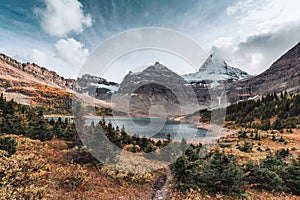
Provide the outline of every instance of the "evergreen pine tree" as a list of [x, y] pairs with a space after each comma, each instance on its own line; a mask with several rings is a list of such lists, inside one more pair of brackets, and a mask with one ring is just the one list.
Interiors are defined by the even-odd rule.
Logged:
[[227, 155], [223, 152], [217, 150], [205, 165], [204, 165], [199, 177], [200, 185], [207, 190], [215, 194], [217, 193], [232, 194], [240, 194], [245, 191], [241, 188], [244, 183], [244, 177], [245, 175], [242, 169], [238, 165], [233, 155]]

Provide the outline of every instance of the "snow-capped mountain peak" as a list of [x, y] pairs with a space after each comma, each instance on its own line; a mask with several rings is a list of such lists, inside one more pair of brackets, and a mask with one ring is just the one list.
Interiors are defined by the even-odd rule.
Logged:
[[211, 71], [213, 70], [212, 66], [217, 68], [220, 69], [224, 68], [227, 69], [227, 63], [223, 59], [219, 57], [214, 54], [210, 54], [209, 56], [203, 64], [199, 70], [200, 71], [211, 70]]
[[187, 81], [191, 83], [205, 83], [209, 85], [210, 87], [214, 87], [222, 83], [227, 82], [231, 82], [247, 78], [249, 78], [251, 75], [237, 68], [232, 67], [227, 64], [224, 60], [215, 54], [211, 54], [202, 65], [199, 70], [199, 71], [194, 73], [183, 75], [183, 78]]

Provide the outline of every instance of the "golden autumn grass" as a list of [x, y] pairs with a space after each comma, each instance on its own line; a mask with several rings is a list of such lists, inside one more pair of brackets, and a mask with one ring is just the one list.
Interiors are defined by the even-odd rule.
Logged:
[[9, 135], [18, 142], [17, 152], [9, 158], [4, 150], [0, 152], [1, 161], [0, 162], [0, 175], [4, 173], [3, 184], [0, 188], [0, 199], [151, 199], [152, 193], [152, 183], [160, 173], [156, 172], [146, 173], [142, 175], [134, 174], [119, 173], [113, 169], [99, 165], [83, 164], [78, 164], [66, 158], [70, 154], [74, 153], [77, 149], [68, 149], [67, 145], [64, 141], [55, 139], [47, 142], [41, 142], [38, 140], [32, 140], [22, 136]]
[[[253, 147], [251, 151], [246, 153], [241, 151], [237, 149], [235, 145], [238, 144], [241, 146], [244, 144], [245, 140], [244, 138], [238, 138], [238, 134], [236, 133], [220, 139], [218, 146], [222, 143], [226, 143], [231, 144], [231, 147], [223, 148], [226, 153], [230, 153], [234, 154], [237, 158], [240, 164], [242, 164], [249, 160], [257, 162], [261, 159], [265, 158], [270, 152], [274, 153], [281, 149], [289, 149], [290, 153], [292, 153], [295, 159], [300, 153], [300, 129], [293, 129], [291, 134], [285, 130], [281, 133], [280, 131], [274, 130], [271, 134], [272, 130], [266, 131], [258, 131], [259, 135], [261, 139], [259, 140], [254, 140], [250, 135], [251, 129], [244, 129], [247, 133], [248, 139], [247, 137], [246, 141], [252, 143]], [[287, 143], [277, 141], [281, 136]], [[272, 139], [273, 134], [277, 140], [273, 141]], [[262, 152], [259, 151], [258, 148], [262, 149]]]
[[72, 93], [66, 91], [61, 89], [49, 86], [39, 84], [20, 82], [15, 82], [13, 86], [9, 88], [5, 91], [6, 95], [10, 96], [10, 94], [18, 94], [19, 98], [22, 95], [28, 99], [25, 101], [29, 101], [30, 105], [35, 106], [45, 106], [49, 107], [51, 104], [51, 107], [63, 107], [67, 104], [69, 106], [71, 105], [72, 95]]
[[[32, 140], [23, 136], [9, 135], [18, 142], [17, 152], [9, 158], [5, 151], [0, 151], [0, 176], [5, 175], [2, 179], [5, 183], [0, 188], [0, 199], [88, 199], [151, 199], [153, 194], [152, 185], [161, 172], [138, 174], [132, 174], [117, 171], [105, 166], [86, 164], [77, 164], [70, 159], [70, 155], [74, 155], [77, 149], [69, 149], [66, 141], [55, 139], [45, 142], [41, 142], [38, 140]], [[253, 140], [247, 132], [249, 142], [253, 142], [253, 148], [251, 152], [247, 153], [238, 150], [235, 146], [238, 142], [241, 146], [245, 139], [239, 139], [237, 134], [232, 134], [220, 139], [219, 143], [216, 146], [228, 153], [234, 154], [240, 164], [244, 163], [249, 160], [256, 162], [263, 158], [270, 152], [275, 152], [283, 148], [288, 149], [295, 156], [300, 154], [300, 130], [293, 129], [293, 133], [274, 131], [276, 138], [283, 137], [288, 143], [273, 141], [271, 131], [259, 131], [261, 140]], [[174, 200], [181, 199], [204, 199], [235, 199], [235, 198], [222, 195], [213, 196], [201, 190], [195, 191], [191, 191], [185, 194], [171, 190], [169, 192], [170, 199]], [[284, 193], [273, 193], [248, 189], [244, 199], [262, 200], [273, 199], [300, 199], [300, 197]], [[130, 167], [131, 164], [135, 166], [141, 164], [142, 160], [126, 160], [125, 164], [118, 166], [119, 168]], [[221, 148], [220, 143], [232, 143], [231, 147]], [[261, 152], [256, 149], [259, 147], [264, 151]], [[127, 159], [126, 155], [118, 159]], [[267, 148], [271, 150], [266, 151]]]

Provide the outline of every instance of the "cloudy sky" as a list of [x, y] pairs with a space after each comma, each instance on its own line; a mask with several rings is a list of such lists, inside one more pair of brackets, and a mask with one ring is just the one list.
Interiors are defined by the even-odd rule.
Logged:
[[[134, 28], [149, 27], [161, 27], [176, 30], [195, 40], [207, 53], [218, 52], [231, 65], [253, 74], [258, 74], [266, 69], [285, 52], [300, 41], [300, 16], [299, 11], [300, 1], [296, 0], [204, 0], [189, 0], [185, 1], [177, 0], [99, 0], [95, 1], [81, 0], [11, 0], [0, 3], [0, 51], [22, 62], [34, 62], [55, 71], [64, 76], [75, 78], [79, 72], [82, 64], [98, 45], [108, 38], [120, 32]], [[172, 65], [180, 73], [189, 72], [183, 63], [176, 60], [173, 56], [150, 52], [146, 52], [136, 60], [132, 55], [116, 63], [124, 72], [129, 70], [130, 66], [136, 66], [147, 65], [161, 58], [163, 64]], [[106, 76], [117, 80], [116, 75], [108, 75], [115, 70], [111, 70]]]

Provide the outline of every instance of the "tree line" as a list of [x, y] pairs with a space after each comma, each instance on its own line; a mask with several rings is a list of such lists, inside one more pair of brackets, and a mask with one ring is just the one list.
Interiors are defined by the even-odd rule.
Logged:
[[[296, 128], [296, 125], [300, 123], [299, 114], [300, 116], [300, 93], [291, 94], [280, 92], [282, 93], [278, 96], [275, 92], [271, 94], [268, 94], [260, 99], [254, 100], [242, 101], [231, 105], [227, 107], [226, 112], [226, 121], [232, 121], [236, 124], [240, 126], [245, 127], [255, 128], [263, 130], [267, 130], [271, 129], [280, 130], [284, 128]], [[271, 123], [272, 118], [276, 119]]]

